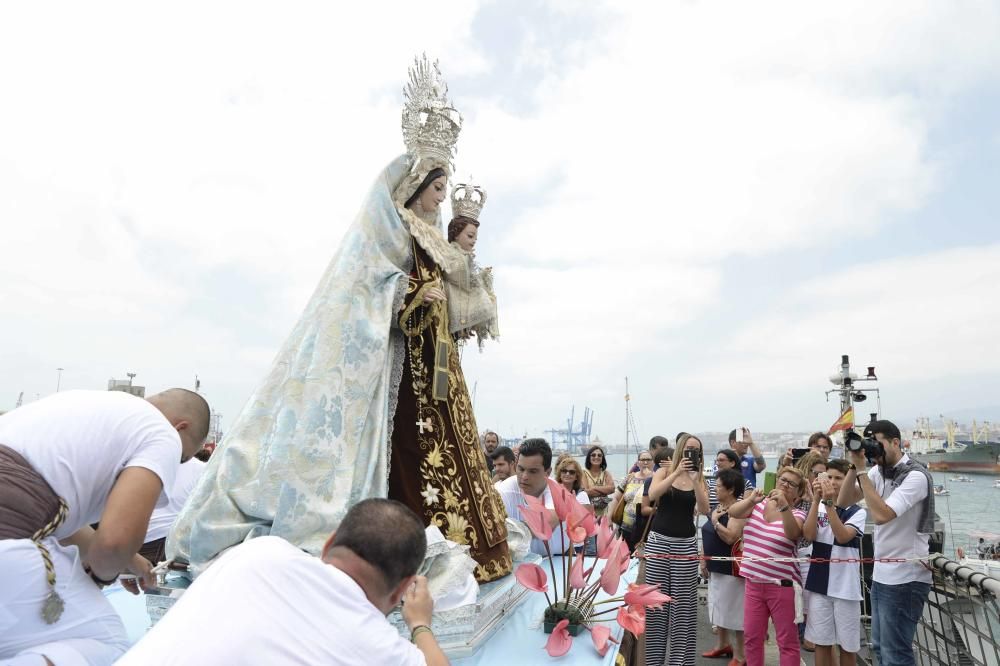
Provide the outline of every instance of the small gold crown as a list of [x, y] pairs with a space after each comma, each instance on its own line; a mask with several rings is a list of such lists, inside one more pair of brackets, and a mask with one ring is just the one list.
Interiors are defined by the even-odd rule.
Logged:
[[453, 107], [447, 97], [448, 89], [440, 71], [437, 60], [431, 63], [425, 54], [415, 60], [409, 71], [409, 81], [404, 90], [405, 101], [402, 116], [402, 127], [404, 142], [409, 153], [419, 160], [430, 157], [443, 165], [450, 166], [462, 124], [461, 114]]
[[478, 221], [479, 215], [487, 200], [487, 195], [485, 190], [478, 186], [463, 183], [455, 184], [451, 194], [453, 217], [463, 216]]

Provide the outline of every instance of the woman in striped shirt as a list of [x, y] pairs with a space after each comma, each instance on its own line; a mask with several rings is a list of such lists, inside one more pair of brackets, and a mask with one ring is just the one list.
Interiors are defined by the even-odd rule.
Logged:
[[801, 470], [784, 466], [778, 473], [777, 487], [766, 496], [758, 489], [730, 507], [729, 515], [734, 518], [748, 518], [743, 535], [743, 554], [746, 559], [742, 562], [740, 573], [746, 580], [744, 614], [745, 648], [748, 666], [762, 666], [764, 662], [764, 642], [769, 618], [773, 621], [780, 655], [779, 666], [798, 666], [800, 662], [798, 633], [796, 626], [796, 596], [801, 590], [800, 570], [795, 559], [797, 541], [801, 535], [805, 513], [796, 507], [803, 494], [805, 483]]

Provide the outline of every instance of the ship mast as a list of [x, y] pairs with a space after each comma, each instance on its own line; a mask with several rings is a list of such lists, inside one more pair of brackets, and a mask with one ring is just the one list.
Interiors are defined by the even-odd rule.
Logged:
[[625, 461], [625, 469], [624, 473], [627, 477], [631, 466], [629, 464], [629, 418], [630, 406], [629, 381], [627, 375], [625, 378], [625, 394], [624, 398], [625, 402], [625, 437], [624, 441]]
[[[880, 396], [878, 387], [868, 388], [861, 388], [857, 387], [857, 382], [876, 382], [877, 378], [874, 366], [867, 366], [867, 373], [865, 377], [859, 377], [851, 372], [849, 355], [842, 355], [839, 373], [830, 377], [830, 381], [837, 387], [826, 392], [828, 398], [831, 393], [838, 394], [840, 401], [840, 414], [842, 415], [853, 408], [855, 402], [864, 402], [867, 398], [867, 393], [875, 393], [878, 401], [880, 402]], [[853, 419], [849, 429], [841, 432], [841, 445], [846, 442], [847, 431], [854, 429], [856, 422]], [[879, 408], [870, 414], [870, 421], [878, 418]]]

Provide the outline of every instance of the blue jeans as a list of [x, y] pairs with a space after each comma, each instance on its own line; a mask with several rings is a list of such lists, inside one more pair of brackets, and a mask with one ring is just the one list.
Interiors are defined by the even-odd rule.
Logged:
[[877, 663], [881, 666], [914, 666], [915, 662], [913, 643], [917, 625], [930, 590], [930, 583], [912, 582], [896, 585], [881, 584], [873, 581], [871, 588], [872, 620], [872, 640]]

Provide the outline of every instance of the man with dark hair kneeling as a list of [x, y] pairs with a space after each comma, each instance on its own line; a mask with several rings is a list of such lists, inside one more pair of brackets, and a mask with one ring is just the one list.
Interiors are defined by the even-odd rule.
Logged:
[[[121, 665], [212, 664], [354, 664], [439, 666], [449, 664], [430, 630], [433, 606], [425, 577], [415, 575], [425, 556], [426, 540], [423, 523], [404, 504], [388, 499], [367, 499], [353, 506], [324, 546], [322, 558], [313, 557], [276, 536], [259, 537], [230, 549], [201, 575], [155, 627], [117, 664]], [[384, 617], [402, 602], [402, 615], [412, 634], [408, 642]], [[219, 631], [203, 632], [205, 618], [212, 618]]]

